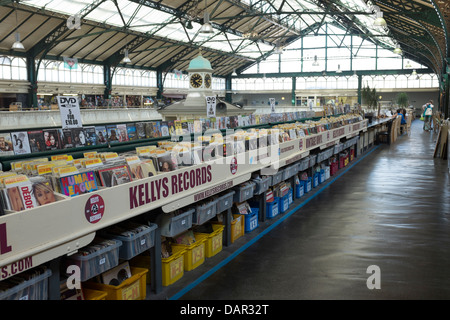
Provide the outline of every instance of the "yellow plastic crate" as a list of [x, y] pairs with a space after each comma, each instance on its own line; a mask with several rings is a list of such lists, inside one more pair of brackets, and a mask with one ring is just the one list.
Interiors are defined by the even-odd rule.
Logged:
[[124, 281], [118, 286], [114, 286], [106, 284], [90, 282], [85, 282], [85, 286], [90, 289], [102, 291], [107, 293], [106, 300], [144, 300], [146, 296], [146, 274], [148, 273], [148, 269], [135, 267], [130, 267], [131, 272], [132, 276]]
[[206, 239], [199, 237], [193, 245], [172, 244], [172, 249], [174, 253], [184, 250], [184, 271], [191, 271], [199, 266], [204, 263], [205, 259], [205, 243]]
[[[136, 256], [129, 260], [129, 262], [130, 266], [148, 269], [149, 273], [147, 274], [150, 274], [151, 264], [151, 256], [144, 253]], [[146, 278], [146, 282], [149, 286], [151, 283], [151, 277], [147, 275]]]
[[85, 301], [86, 300], [106, 300], [107, 294], [107, 292], [85, 288], [82, 289]]
[[209, 234], [205, 233], [195, 233], [196, 236], [203, 237], [206, 239], [205, 245], [205, 249], [206, 257], [208, 258], [212, 257], [221, 251], [222, 251], [223, 245], [223, 235], [224, 225], [216, 224], [212, 224], [213, 229], [214, 231], [213, 232]]
[[184, 273], [184, 249], [175, 253], [174, 253], [168, 258], [162, 258], [162, 286], [168, 286], [174, 283], [183, 277]]
[[236, 214], [232, 214], [234, 219], [231, 223], [231, 243], [233, 243], [239, 238], [244, 235], [245, 229], [245, 220], [243, 215]]

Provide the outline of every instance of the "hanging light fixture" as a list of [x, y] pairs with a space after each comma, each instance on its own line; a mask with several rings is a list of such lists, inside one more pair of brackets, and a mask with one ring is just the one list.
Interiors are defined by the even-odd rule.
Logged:
[[397, 42], [396, 47], [393, 52], [396, 54], [401, 55], [402, 53], [402, 49], [401, 49], [399, 44]]
[[383, 27], [387, 26], [387, 24], [384, 18], [383, 17], [383, 13], [378, 6], [373, 6], [375, 13], [375, 17], [374, 26]]
[[234, 68], [233, 71], [232, 76], [237, 76], [236, 70]]
[[205, 1], [205, 6], [204, 19], [203, 24], [199, 32], [201, 34], [207, 35], [208, 34], [213, 34], [214, 32], [209, 20], [209, 14], [207, 11], [207, 4], [206, 0]]
[[317, 59], [317, 55], [314, 56], [314, 61], [312, 65], [313, 66], [319, 66], [318, 60]]
[[125, 49], [124, 52], [124, 58], [122, 59], [122, 63], [131, 63], [131, 61], [128, 55], [128, 49]]
[[283, 52], [283, 50], [281, 46], [280, 47], [280, 43], [278, 39], [275, 50], [276, 55], [277, 54], [282, 54]]
[[415, 69], [414, 69], [412, 73], [413, 76], [417, 75], [417, 73]]
[[342, 70], [340, 69], [340, 65], [338, 65], [338, 70], [337, 68], [336, 73], [342, 73]]
[[[25, 50], [24, 46], [23, 45], [20, 40], [20, 35], [19, 31], [16, 31], [15, 34], [15, 41], [12, 46], [11, 49], [16, 50]], [[18, 29], [17, 7], [16, 9], [15, 7], [16, 25], [16, 29], [17, 27]]]
[[410, 68], [413, 66], [409, 63], [411, 62], [408, 60], [405, 66], [405, 68]]
[[188, 19], [185, 24], [186, 29], [190, 29], [189, 30], [193, 29], [193, 27], [192, 23], [190, 19]]

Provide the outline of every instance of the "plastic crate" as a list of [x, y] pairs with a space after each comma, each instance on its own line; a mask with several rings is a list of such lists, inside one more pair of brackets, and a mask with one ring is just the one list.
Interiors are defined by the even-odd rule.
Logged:
[[266, 217], [270, 219], [273, 218], [279, 214], [279, 198], [275, 198], [274, 201], [270, 202], [266, 202]]
[[232, 190], [221, 196], [217, 199], [217, 205], [216, 203], [217, 208], [216, 209], [217, 213], [220, 213], [227, 210], [232, 207], [233, 203], [233, 196], [235, 193], [236, 192]]
[[304, 181], [304, 193], [307, 193], [311, 191], [312, 189], [312, 178], [310, 177], [309, 176], [307, 180], [301, 180]]
[[325, 180], [325, 171], [326, 170], [322, 169], [321, 170], [318, 177], [319, 177], [319, 184], [322, 184]]
[[233, 214], [233, 219], [234, 219], [231, 223], [231, 243], [233, 243], [242, 236], [244, 235], [245, 222], [243, 217], [239, 214]]
[[317, 162], [317, 155], [315, 155], [311, 154], [309, 157], [309, 167], [313, 167]]
[[107, 292], [85, 288], [83, 288], [82, 291], [83, 291], [84, 299], [87, 300], [106, 300], [107, 294]]
[[248, 214], [243, 215], [245, 219], [245, 232], [248, 233], [256, 229], [259, 225], [258, 219], [259, 213], [259, 208], [251, 208], [252, 212]]
[[205, 254], [207, 258], [213, 257], [215, 255], [221, 251], [222, 251], [223, 245], [223, 231], [225, 226], [224, 225], [216, 224], [212, 224], [213, 230], [213, 232], [209, 234], [205, 233], [195, 233], [196, 237], [198, 235], [203, 236], [206, 238], [205, 245]]
[[286, 194], [286, 195], [280, 198], [278, 198], [279, 204], [279, 212], [282, 213], [286, 212], [288, 210], [289, 206], [289, 198], [288, 200], [289, 194]]
[[293, 201], [293, 192], [292, 188], [290, 188], [287, 195], [288, 195], [288, 202], [289, 206], [292, 205]]
[[172, 284], [181, 279], [184, 275], [184, 250], [181, 250], [172, 254], [170, 257], [161, 259], [162, 263], [162, 286], [168, 286]]
[[253, 197], [255, 183], [250, 181], [245, 184], [246, 185], [241, 185], [234, 188], [235, 192], [234, 197], [234, 202], [239, 202], [239, 203], [247, 200]]
[[307, 157], [303, 158], [305, 159], [300, 160], [299, 165], [298, 171], [304, 171], [308, 169], [309, 168], [309, 164], [310, 160], [309, 156]]
[[115, 242], [115, 244], [107, 246], [97, 251], [92, 253], [85, 256], [78, 253], [72, 255], [65, 258], [65, 262], [66, 266], [73, 265], [77, 265], [80, 269], [80, 281], [86, 281], [112, 268], [117, 266], [119, 262], [119, 249], [122, 244], [121, 240], [113, 239], [109, 239]]
[[333, 154], [337, 154], [341, 152], [343, 149], [343, 144], [341, 143], [338, 144], [334, 146]]
[[[0, 293], [0, 300], [48, 300], [48, 279], [52, 274], [51, 270], [49, 269], [43, 272], [42, 274], [38, 275], [31, 279], [23, 282], [15, 286]], [[12, 276], [11, 280], [14, 280]]]
[[197, 205], [195, 210], [193, 213], [192, 224], [195, 225], [200, 225], [204, 223], [217, 215], [217, 200], [213, 200], [203, 204]]
[[317, 172], [316, 171], [313, 175], [312, 180], [312, 184], [313, 188], [316, 188], [319, 184], [319, 173]]
[[355, 151], [352, 147], [352, 149], [350, 149], [350, 156], [349, 161], [353, 161], [354, 159]]
[[325, 166], [324, 171], [324, 179], [327, 180], [330, 178], [330, 166]]
[[172, 244], [172, 249], [174, 253], [180, 251], [184, 251], [184, 270], [189, 271], [193, 270], [205, 262], [205, 243], [206, 239], [204, 237], [198, 236], [193, 244], [189, 245], [177, 244]]
[[272, 179], [271, 186], [273, 186], [281, 182], [283, 177], [283, 172], [284, 171], [280, 170], [278, 172], [272, 175]]
[[130, 267], [131, 277], [123, 281], [120, 285], [116, 286], [105, 284], [93, 282], [86, 282], [85, 285], [88, 288], [101, 291], [108, 293], [105, 298], [107, 300], [144, 300], [146, 297], [146, 274], [148, 273], [148, 269], [135, 267]]
[[160, 219], [158, 224], [160, 225], [161, 235], [168, 237], [173, 237], [187, 230], [192, 227], [192, 220], [195, 209], [190, 209], [185, 212], [178, 215], [171, 213], [164, 213], [159, 216]]
[[150, 223], [148, 228], [141, 232], [137, 233], [130, 237], [117, 235], [113, 235], [106, 233], [106, 236], [115, 239], [119, 240], [123, 243], [119, 248], [119, 259], [128, 260], [145, 251], [149, 249], [154, 246], [155, 240], [155, 231], [158, 227], [157, 224]]
[[301, 198], [304, 194], [304, 186], [305, 182], [301, 180], [300, 179], [300, 183], [298, 185], [297, 183], [295, 188], [296, 192], [296, 198]]
[[269, 187], [271, 182], [271, 177], [269, 176], [265, 177], [261, 177], [260, 179], [255, 179], [251, 180], [255, 183], [255, 186], [254, 195], [259, 195], [263, 193], [268, 190]]
[[334, 162], [330, 164], [330, 176], [334, 176], [337, 173], [338, 169], [338, 162]]

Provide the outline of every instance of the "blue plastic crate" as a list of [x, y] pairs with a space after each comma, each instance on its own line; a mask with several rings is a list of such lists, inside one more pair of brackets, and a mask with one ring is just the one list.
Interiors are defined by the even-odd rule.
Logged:
[[307, 180], [301, 180], [304, 181], [304, 193], [307, 193], [311, 191], [312, 189], [312, 178], [310, 177], [309, 176]]
[[259, 212], [259, 208], [251, 208], [252, 212], [243, 216], [245, 216], [245, 229], [244, 229], [246, 233], [250, 232], [257, 228], [259, 225], [259, 218], [258, 220]]
[[288, 196], [289, 196], [288, 194], [280, 198], [279, 199], [279, 212], [282, 213], [286, 212], [288, 210], [289, 206], [289, 200]]
[[305, 181], [301, 180], [300, 179], [300, 183], [296, 185], [296, 198], [300, 198], [304, 195], [304, 191]]
[[288, 202], [289, 206], [292, 205], [293, 201], [293, 192], [292, 188], [290, 188], [288, 194], [287, 193], [288, 198]]
[[319, 184], [323, 183], [326, 179], [325, 178], [325, 170], [323, 169], [322, 168], [319, 174]]
[[274, 201], [266, 203], [266, 217], [270, 219], [278, 215], [279, 213], [279, 198], [275, 197], [274, 200]]
[[319, 184], [319, 173], [317, 172], [315, 172], [312, 179], [313, 187], [314, 188], [316, 188]]

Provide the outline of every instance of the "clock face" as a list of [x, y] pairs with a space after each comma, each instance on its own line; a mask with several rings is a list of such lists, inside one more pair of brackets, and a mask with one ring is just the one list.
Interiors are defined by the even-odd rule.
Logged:
[[210, 74], [206, 74], [205, 77], [205, 86], [206, 88], [210, 88], [211, 86], [211, 78]]
[[193, 88], [198, 88], [202, 85], [203, 79], [201, 75], [197, 73], [196, 73], [192, 75], [190, 79], [190, 83]]

